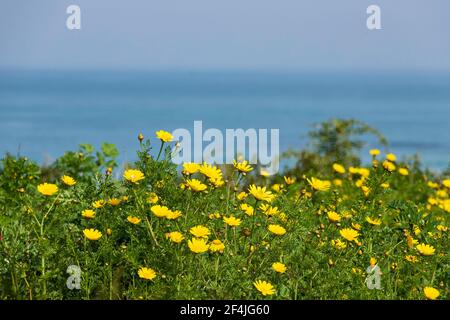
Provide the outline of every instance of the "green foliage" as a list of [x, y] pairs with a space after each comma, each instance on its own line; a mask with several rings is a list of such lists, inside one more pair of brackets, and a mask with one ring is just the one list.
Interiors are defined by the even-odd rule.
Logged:
[[119, 153], [115, 145], [108, 143], [103, 143], [101, 146], [101, 150], [96, 152], [93, 146], [89, 144], [81, 144], [77, 152], [68, 151], [62, 157], [58, 158], [54, 163], [49, 166], [42, 169], [43, 178], [47, 181], [55, 181], [55, 179], [63, 174], [68, 175], [83, 181], [93, 174], [106, 169], [107, 168], [113, 168], [117, 167], [116, 157], [118, 157]]
[[379, 131], [360, 121], [352, 119], [331, 119], [331, 120], [317, 124], [314, 127], [308, 134], [310, 141], [309, 148], [305, 150], [289, 150], [284, 155], [285, 158], [293, 158], [296, 162], [294, 168], [288, 173], [293, 174], [300, 174], [308, 172], [318, 171], [324, 167], [329, 168], [332, 163], [339, 163], [346, 166], [356, 166], [360, 165], [359, 151], [367, 144], [364, 139], [371, 135], [377, 139], [377, 143], [381, 146], [387, 146], [388, 143], [386, 139]]
[[[229, 165], [222, 169], [224, 184], [218, 188], [204, 173], [180, 174], [172, 161], [173, 145], [159, 142], [157, 158], [151, 155], [152, 143], [141, 141], [136, 162], [128, 167], [141, 171], [145, 177], [136, 182], [115, 178], [106, 168], [116, 166], [117, 149], [106, 143], [97, 153], [91, 145], [82, 145], [77, 152], [68, 152], [40, 173], [39, 167], [25, 158], [16, 158], [6, 154], [0, 165], [0, 299], [424, 299], [423, 288], [429, 286], [439, 289], [441, 299], [448, 299], [450, 203], [449, 190], [440, 183], [442, 179], [422, 170], [416, 161], [395, 163], [397, 168], [408, 168], [408, 175], [401, 175], [398, 171], [388, 172], [380, 165], [365, 167], [369, 173], [365, 178], [359, 173], [349, 173], [348, 166], [361, 163], [356, 153], [364, 144], [357, 138], [360, 134], [376, 133], [359, 122], [338, 120], [321, 125], [316, 133], [311, 133], [312, 149], [300, 153], [299, 168], [286, 174], [297, 180], [291, 184], [286, 184], [282, 174], [257, 180], [259, 186], [264, 186], [276, 196], [268, 204], [247, 193], [252, 174], [244, 175]], [[198, 225], [206, 226], [211, 232], [207, 244], [218, 238], [226, 245], [223, 252], [192, 253], [187, 242], [192, 239], [191, 228]], [[369, 290], [365, 284], [370, 258], [375, 258], [382, 271], [382, 290]], [[73, 264], [81, 269], [81, 289], [70, 290], [66, 285], [68, 277], [67, 268]], [[276, 294], [264, 297], [253, 286], [256, 279], [273, 283]], [[166, 206], [172, 213], [178, 210], [182, 213], [178, 218], [157, 217], [151, 210], [154, 205]], [[318, 177], [331, 181], [329, 190], [319, 191], [313, 189], [306, 178]], [[55, 181], [59, 189], [54, 195], [45, 195], [37, 191], [37, 185], [47, 181]], [[436, 249], [434, 255], [421, 255], [413, 241], [431, 245]], [[346, 241], [340, 233], [344, 228], [359, 229], [357, 241]], [[141, 267], [153, 268], [157, 276], [152, 280], [144, 280], [137, 275]], [[188, 179], [197, 179], [208, 187], [204, 191], [195, 192], [187, 187]], [[95, 229], [103, 233], [99, 240], [88, 240], [82, 232], [87, 229]], [[167, 234], [175, 231], [181, 232], [185, 239], [179, 244], [169, 241]], [[272, 223], [286, 228], [285, 235], [275, 235], [267, 229]], [[232, 215], [242, 221], [237, 227], [226, 225], [223, 218]], [[346, 165], [347, 171], [340, 174], [332, 171], [331, 166], [335, 161]], [[286, 273], [277, 273], [272, 268], [273, 262], [281, 262], [287, 266]], [[76, 185], [65, 185], [60, 179], [63, 174], [76, 178]], [[95, 210], [95, 217], [91, 219], [81, 216], [85, 209]], [[255, 214], [247, 215], [242, 208], [242, 203], [254, 209]], [[337, 212], [341, 220], [332, 222], [328, 216], [330, 212]], [[345, 243], [345, 249], [336, 248], [332, 241], [339, 239]], [[129, 216], [140, 219], [139, 224], [130, 223]], [[429, 181], [438, 182], [438, 188], [428, 185]], [[414, 256], [418, 262], [407, 261], [407, 256]], [[271, 207], [271, 214], [263, 208], [263, 204]], [[238, 198], [240, 192], [246, 192], [246, 197]]]

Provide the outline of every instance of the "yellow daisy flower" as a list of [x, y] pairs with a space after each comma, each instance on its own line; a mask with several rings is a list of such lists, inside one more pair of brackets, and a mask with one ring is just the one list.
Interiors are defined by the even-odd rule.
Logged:
[[266, 187], [259, 187], [252, 184], [249, 188], [249, 193], [256, 199], [261, 201], [265, 201], [270, 202], [273, 198], [273, 196], [271, 192], [270, 191], [266, 191]]
[[255, 288], [262, 294], [265, 296], [269, 295], [273, 295], [275, 293], [275, 289], [271, 283], [264, 281], [258, 280], [254, 282], [254, 284]]
[[430, 300], [434, 300], [438, 298], [440, 294], [438, 290], [432, 287], [426, 287], [423, 289], [425, 297]]
[[215, 252], [220, 252], [222, 253], [224, 251], [225, 247], [224, 243], [220, 240], [218, 239], [216, 239], [212, 241], [209, 247], [210, 251]]
[[90, 240], [94, 241], [98, 240], [102, 237], [102, 233], [99, 231], [95, 229], [85, 229], [84, 228], [83, 233], [88, 240]]
[[46, 196], [51, 196], [58, 192], [58, 188], [56, 184], [42, 183], [44, 184], [39, 184], [37, 187], [38, 192]]
[[94, 218], [96, 213], [95, 212], [95, 211], [88, 209], [82, 211], [82, 216], [86, 218], [90, 219]]
[[203, 253], [207, 251], [208, 251], [209, 247], [208, 243], [207, 245], [207, 240], [204, 239], [194, 238], [188, 241], [188, 246], [191, 251], [195, 253]]
[[190, 231], [191, 234], [198, 238], [206, 238], [211, 234], [210, 230], [206, 227], [201, 225], [198, 225], [191, 228]]
[[65, 175], [61, 177], [61, 181], [68, 186], [72, 186], [76, 184], [76, 180], [73, 178], [69, 176]]
[[200, 164], [189, 162], [187, 163], [183, 163], [183, 168], [182, 173], [186, 175], [190, 175], [194, 174], [198, 172], [200, 168]]
[[426, 256], [430, 256], [434, 254], [435, 252], [435, 248], [433, 246], [425, 244], [418, 244], [416, 247], [416, 248], [422, 255]]
[[333, 170], [338, 173], [343, 174], [346, 172], [345, 167], [339, 164], [335, 163], [334, 165], [333, 163]]
[[359, 233], [355, 230], [351, 228], [345, 228], [339, 231], [341, 236], [348, 241], [357, 241], [357, 237], [359, 236]]
[[175, 243], [179, 243], [183, 241], [184, 240], [184, 236], [179, 232], [178, 231], [174, 231], [165, 234], [166, 238]]
[[308, 183], [310, 184], [312, 188], [318, 191], [327, 191], [329, 190], [331, 186], [331, 182], [329, 181], [322, 180], [312, 177], [311, 179], [307, 179]]
[[381, 220], [379, 219], [373, 218], [373, 219], [370, 217], [366, 217], [365, 219], [369, 224], [373, 225], [377, 225], [377, 226], [381, 224]]
[[244, 174], [245, 174], [253, 170], [253, 169], [246, 160], [242, 162], [236, 162], [236, 160], [234, 160], [234, 167], [240, 172]]
[[274, 224], [270, 224], [268, 227], [268, 230], [274, 234], [276, 235], [280, 235], [280, 236], [285, 234], [286, 233], [286, 229], [283, 227], [279, 225]]
[[152, 280], [156, 277], [156, 273], [153, 269], [145, 267], [141, 267], [138, 271], [138, 276], [143, 279], [148, 280]]
[[160, 130], [156, 132], [156, 134], [157, 138], [164, 142], [169, 142], [173, 141], [174, 138], [172, 134], [168, 132], [163, 130]]
[[223, 221], [228, 225], [232, 227], [235, 227], [240, 225], [242, 221], [240, 220], [242, 219], [235, 218], [235, 217], [231, 215], [230, 217], [223, 217]]
[[131, 223], [136, 225], [140, 223], [141, 221], [141, 219], [137, 217], [133, 216], [128, 216], [127, 219], [127, 221]]
[[145, 175], [139, 170], [133, 169], [129, 169], [125, 171], [123, 175], [124, 179], [132, 183], [134, 183], [136, 184], [141, 180], [145, 178]]
[[285, 265], [283, 263], [279, 262], [276, 262], [272, 264], [272, 269], [277, 272], [280, 273], [285, 273], [287, 269]]
[[196, 179], [188, 179], [186, 182], [187, 185], [192, 191], [197, 192], [201, 192], [207, 189], [207, 186], [198, 180]]

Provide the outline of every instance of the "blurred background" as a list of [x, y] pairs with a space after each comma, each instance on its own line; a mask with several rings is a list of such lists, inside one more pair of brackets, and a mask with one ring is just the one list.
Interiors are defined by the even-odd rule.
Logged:
[[[138, 132], [153, 138], [155, 130], [192, 129], [194, 120], [202, 120], [205, 128], [280, 128], [280, 150], [305, 147], [305, 134], [313, 124], [335, 117], [359, 119], [380, 130], [390, 141], [390, 150], [401, 156], [419, 153], [426, 166], [437, 170], [445, 168], [450, 161], [450, 2], [446, 0], [423, 1], [417, 0], [350, 0], [335, 2], [320, 0], [249, 0], [245, 1], [173, 0], [164, 1], [144, 0], [122, 1], [100, 0], [43, 0], [39, 1], [3, 0], [0, 5], [0, 152], [20, 153], [42, 163], [49, 163], [68, 150], [75, 150], [80, 143], [91, 143], [98, 146], [105, 141], [117, 144], [123, 161], [134, 160]], [[381, 7], [381, 30], [367, 30], [367, 7], [373, 3]], [[71, 3], [81, 7], [81, 30], [68, 30], [66, 9]]]

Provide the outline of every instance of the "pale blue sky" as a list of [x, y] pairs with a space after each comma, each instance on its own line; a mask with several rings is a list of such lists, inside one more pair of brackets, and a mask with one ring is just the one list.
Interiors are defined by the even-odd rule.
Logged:
[[[219, 0], [38, 0], [2, 0], [0, 6], [0, 68], [97, 69], [237, 69], [282, 70], [450, 70], [450, 0], [442, 0]], [[70, 31], [65, 28], [66, 7], [71, 4], [80, 5], [82, 12], [82, 31]], [[371, 4], [378, 4], [382, 10], [382, 31], [369, 31], [366, 27], [366, 7]]]

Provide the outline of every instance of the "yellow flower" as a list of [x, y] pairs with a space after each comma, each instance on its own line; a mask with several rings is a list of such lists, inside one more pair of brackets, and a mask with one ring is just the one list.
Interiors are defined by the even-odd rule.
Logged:
[[61, 177], [61, 181], [65, 184], [69, 186], [72, 186], [76, 184], [76, 180], [73, 178], [69, 176], [65, 175]]
[[267, 170], [261, 169], [260, 171], [260, 175], [263, 177], [269, 177], [270, 175], [270, 174]]
[[279, 184], [274, 184], [273, 186], [272, 184], [272, 188], [271, 186], [272, 190], [273, 190], [278, 193], [282, 191], [283, 187], [283, 185]]
[[259, 209], [268, 216], [273, 216], [279, 214], [279, 212], [278, 207], [273, 207], [268, 204], [263, 203], [263, 204], [260, 205]]
[[239, 163], [234, 160], [234, 167], [240, 172], [244, 174], [245, 174], [253, 170], [253, 169], [248, 163], [248, 161], [239, 162]]
[[151, 268], [141, 267], [138, 271], [138, 276], [143, 279], [149, 280], [153, 280], [156, 276], [156, 272], [152, 269]]
[[366, 196], [368, 196], [370, 192], [371, 191], [369, 187], [365, 186], [361, 186], [361, 188], [363, 192], [365, 195]]
[[384, 161], [383, 164], [383, 168], [388, 171], [391, 172], [395, 171], [396, 169], [396, 168], [395, 164], [389, 161]]
[[280, 273], [285, 273], [287, 269], [285, 265], [283, 263], [279, 262], [276, 262], [272, 264], [272, 269], [277, 272]]
[[412, 255], [409, 255], [405, 256], [405, 259], [410, 262], [415, 263], [419, 262], [418, 261], [418, 258], [416, 256]]
[[94, 218], [96, 213], [95, 212], [95, 211], [88, 209], [87, 210], [83, 210], [82, 212], [82, 216], [89, 219]]
[[344, 167], [342, 165], [335, 163], [334, 165], [333, 163], [333, 168], [335, 172], [342, 174], [344, 174], [346, 171]]
[[388, 189], [390, 186], [390, 184], [388, 183], [382, 183], [380, 186], [385, 189]]
[[96, 200], [98, 201], [94, 201], [92, 204], [92, 206], [96, 209], [102, 208], [105, 204], [105, 201], [103, 200]]
[[333, 184], [335, 184], [337, 186], [342, 186], [343, 184], [342, 180], [340, 179], [335, 179], [333, 180]]
[[327, 214], [329, 220], [333, 222], [339, 222], [341, 219], [340, 215], [337, 213], [333, 211], [329, 211]]
[[51, 196], [56, 193], [58, 192], [58, 186], [54, 184], [44, 183], [37, 186], [37, 191], [46, 196]]
[[196, 179], [188, 179], [186, 182], [188, 187], [195, 192], [200, 192], [204, 191], [207, 187], [207, 186], [198, 180]]
[[241, 201], [247, 198], [248, 194], [245, 192], [241, 192], [237, 195], [237, 199]]
[[245, 214], [247, 214], [249, 216], [253, 216], [254, 212], [254, 208], [245, 203], [242, 203], [240, 206], [241, 210], [243, 210]]
[[174, 138], [171, 133], [168, 132], [163, 130], [160, 130], [156, 132], [156, 134], [157, 138], [164, 142], [171, 142]]
[[191, 251], [195, 253], [202, 253], [206, 252], [209, 248], [208, 243], [207, 245], [207, 240], [203, 239], [194, 238], [188, 241], [188, 246]]
[[445, 232], [448, 230], [448, 227], [447, 227], [443, 225], [438, 225], [436, 228], [438, 231]]
[[165, 217], [170, 213], [170, 209], [169, 209], [165, 206], [155, 205], [151, 207], [151, 211], [156, 217], [160, 218]]
[[85, 237], [89, 240], [95, 241], [100, 239], [102, 235], [103, 234], [99, 231], [95, 229], [84, 229], [83, 234], [84, 232]]
[[207, 227], [200, 225], [198, 225], [191, 228], [190, 231], [191, 234], [198, 238], [206, 238], [210, 235], [210, 231]]
[[440, 294], [438, 290], [432, 287], [426, 287], [423, 289], [424, 293], [424, 294], [427, 299], [434, 300], [438, 298]]
[[376, 265], [377, 261], [377, 259], [373, 257], [371, 257], [370, 260], [370, 265], [372, 266]]
[[296, 179], [292, 177], [290, 177], [284, 176], [284, 179], [287, 185], [291, 185], [295, 183], [296, 181]]
[[330, 181], [321, 180], [313, 177], [311, 179], [307, 179], [308, 183], [310, 184], [312, 188], [318, 191], [326, 191], [330, 189], [331, 185]]
[[416, 225], [415, 226], [414, 224], [413, 229], [415, 235], [419, 235], [421, 232], [420, 228]]
[[437, 189], [439, 186], [439, 184], [431, 181], [430, 182], [429, 180], [428, 185], [430, 188]]
[[347, 246], [347, 244], [339, 239], [335, 239], [337, 240], [331, 240], [331, 244], [336, 248], [341, 250], [346, 248]]
[[221, 217], [221, 214], [217, 212], [216, 213], [212, 213], [208, 215], [209, 219], [217, 219]]
[[[370, 170], [366, 168], [357, 168], [351, 167], [350, 166], [349, 171], [352, 174], [356, 174], [361, 176], [361, 178], [368, 178], [370, 175]], [[364, 179], [361, 180], [364, 182]]]
[[266, 187], [259, 187], [252, 184], [251, 186], [250, 184], [249, 190], [250, 194], [252, 194], [254, 198], [261, 201], [265, 201], [270, 202], [273, 198], [273, 196], [271, 192], [270, 191], [266, 191]]
[[224, 185], [226, 183], [220, 178], [211, 178], [208, 180], [214, 187], [218, 188]]
[[112, 198], [108, 200], [108, 204], [112, 206], [118, 206], [121, 202], [121, 200], [116, 198]]
[[369, 224], [374, 225], [379, 225], [381, 224], [381, 220], [379, 219], [375, 219], [377, 218], [372, 219], [371, 217], [366, 217], [365, 219]]
[[270, 224], [268, 227], [268, 230], [274, 234], [277, 235], [284, 235], [286, 233], [286, 229], [283, 227], [279, 225], [274, 224]]
[[448, 193], [444, 190], [440, 190], [436, 191], [436, 196], [440, 198], [444, 199], [448, 197]]
[[189, 162], [187, 163], [183, 163], [183, 168], [182, 173], [186, 175], [190, 175], [194, 174], [198, 172], [200, 168], [200, 165], [196, 163]]
[[352, 227], [357, 230], [361, 230], [361, 225], [357, 223], [352, 223]]
[[229, 216], [231, 217], [223, 217], [223, 221], [228, 225], [234, 227], [239, 226], [241, 223], [241, 219], [236, 218], [233, 216]]
[[340, 231], [340, 235], [345, 239], [349, 241], [357, 241], [357, 237], [359, 236], [359, 233], [355, 230], [351, 228], [345, 228], [341, 230]]
[[450, 188], [450, 179], [445, 179], [447, 180], [443, 180], [442, 184], [446, 187], [449, 188]]
[[145, 178], [144, 174], [139, 170], [131, 169], [129, 169], [124, 172], [123, 177], [128, 181], [136, 184], [141, 180]]
[[254, 284], [255, 288], [265, 296], [269, 295], [273, 295], [275, 292], [273, 285], [268, 282], [259, 280], [258, 280], [254, 282]]
[[224, 243], [220, 240], [218, 239], [216, 239], [212, 241], [209, 247], [210, 251], [215, 252], [220, 252], [222, 253], [224, 251], [225, 247]]
[[137, 217], [132, 216], [128, 216], [127, 219], [127, 221], [131, 223], [136, 225], [140, 223], [141, 221], [141, 219]]
[[433, 246], [425, 244], [418, 244], [416, 247], [419, 252], [423, 255], [426, 256], [430, 256], [434, 254], [435, 252], [435, 250]]
[[374, 156], [374, 157], [380, 154], [380, 150], [376, 149], [372, 149], [369, 151], [370, 155]]
[[155, 193], [153, 192], [149, 194], [147, 199], [147, 203], [154, 204], [158, 203], [159, 199], [158, 195]]
[[408, 169], [404, 168], [399, 168], [398, 172], [399, 172], [400, 175], [404, 176], [408, 176], [409, 174], [409, 173]]
[[394, 153], [390, 153], [386, 155], [386, 159], [391, 162], [395, 162], [397, 159], [396, 155], [392, 154]]
[[166, 238], [175, 243], [179, 243], [184, 240], [184, 236], [179, 232], [178, 231], [174, 231], [165, 234]]
[[181, 216], [182, 214], [180, 210], [174, 210], [176, 211], [169, 210], [166, 215], [166, 218], [170, 220], [174, 220]]
[[199, 169], [200, 173], [201, 173], [210, 179], [215, 179], [222, 180], [222, 173], [220, 169], [218, 167], [210, 165], [206, 163], [203, 163], [200, 167]]

